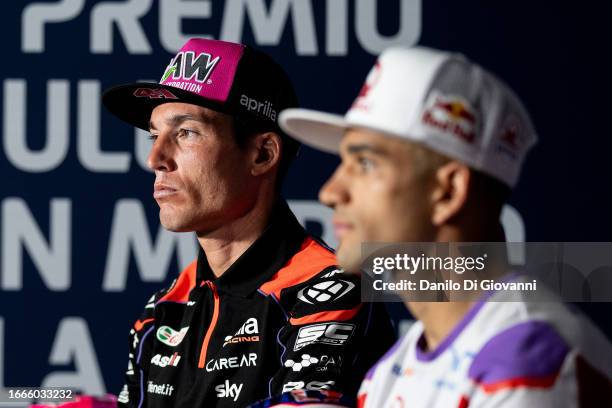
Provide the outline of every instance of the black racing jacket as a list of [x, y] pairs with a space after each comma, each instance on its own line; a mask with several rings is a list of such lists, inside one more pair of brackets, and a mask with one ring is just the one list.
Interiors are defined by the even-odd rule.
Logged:
[[355, 398], [362, 379], [366, 372], [394, 342], [394, 332], [383, 304], [361, 303], [360, 277], [340, 270], [332, 251], [304, 231], [285, 203], [281, 201], [275, 209], [270, 224], [259, 239], [218, 279], [211, 272], [204, 251], [200, 250], [198, 258], [183, 271], [170, 287], [157, 293], [151, 298], [130, 332], [129, 360], [125, 384], [118, 398], [119, 406], [146, 407], [240, 407], [293, 390], [315, 391], [332, 398]]

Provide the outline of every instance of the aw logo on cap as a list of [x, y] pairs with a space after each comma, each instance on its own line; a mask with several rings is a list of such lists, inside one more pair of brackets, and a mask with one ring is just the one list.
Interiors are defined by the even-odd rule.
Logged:
[[427, 101], [425, 109], [422, 118], [424, 124], [444, 133], [449, 133], [457, 137], [470, 143], [473, 143], [476, 137], [477, 124], [478, 124], [477, 116], [475, 111], [466, 100], [458, 96], [448, 95], [444, 95], [438, 92], [432, 92]]
[[219, 56], [213, 58], [213, 55], [203, 52], [199, 53], [196, 58], [194, 51], [180, 51], [170, 63], [160, 81], [162, 84], [171, 77], [172, 80], [182, 80], [187, 81], [194, 80], [200, 83], [210, 83], [209, 78], [213, 70], [220, 60]]

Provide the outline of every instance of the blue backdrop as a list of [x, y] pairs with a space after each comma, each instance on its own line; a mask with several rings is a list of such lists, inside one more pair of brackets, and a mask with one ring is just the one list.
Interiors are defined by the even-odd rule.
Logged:
[[[462, 52], [505, 79], [524, 100], [539, 131], [540, 142], [527, 161], [521, 181], [504, 215], [504, 225], [513, 240], [544, 241], [611, 241], [610, 176], [609, 72], [603, 62], [610, 30], [606, 11], [588, 3], [556, 2], [552, 5], [524, 1], [502, 2], [434, 0], [150, 0], [106, 1], [65, 0], [5, 2], [0, 32], [3, 43], [0, 70], [0, 137], [0, 386], [76, 386], [89, 393], [118, 392], [127, 362], [127, 333], [150, 295], [171, 280], [193, 257], [197, 243], [190, 234], [170, 234], [159, 228], [152, 188], [153, 177], [144, 164], [149, 142], [144, 135], [110, 116], [100, 105], [100, 92], [111, 85], [139, 80], [157, 80], [171, 57], [187, 37], [196, 35], [245, 42], [267, 51], [289, 71], [303, 106], [341, 113], [348, 108], [379, 51], [393, 44], [419, 44]], [[327, 212], [316, 203], [317, 191], [338, 162], [336, 158], [304, 148], [289, 174], [283, 193], [308, 228], [331, 240]], [[609, 303], [581, 305], [610, 335], [612, 327], [606, 320]], [[400, 307], [392, 306], [395, 317], [401, 317]]]

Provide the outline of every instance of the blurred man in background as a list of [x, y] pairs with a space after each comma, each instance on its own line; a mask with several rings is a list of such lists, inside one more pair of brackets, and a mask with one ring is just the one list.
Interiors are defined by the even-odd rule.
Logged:
[[[499, 220], [501, 210], [512, 188], [516, 185], [525, 155], [536, 140], [536, 134], [528, 114], [512, 91], [494, 76], [460, 56], [416, 46], [410, 49], [392, 48], [383, 53], [369, 74], [357, 99], [344, 117], [301, 109], [282, 111], [280, 122], [283, 129], [301, 141], [323, 151], [341, 154], [342, 163], [320, 192], [320, 200], [334, 209], [334, 224], [340, 243], [337, 254], [341, 267], [348, 271], [358, 271], [362, 265], [361, 244], [367, 242], [493, 242], [506, 240]], [[529, 302], [517, 291], [511, 295], [499, 293], [478, 294], [481, 298], [463, 302], [413, 302], [404, 294], [404, 302], [418, 321], [409, 331], [367, 374], [360, 392], [360, 407], [523, 407], [602, 406], [612, 401], [612, 348], [606, 338], [589, 322], [559, 302]]]

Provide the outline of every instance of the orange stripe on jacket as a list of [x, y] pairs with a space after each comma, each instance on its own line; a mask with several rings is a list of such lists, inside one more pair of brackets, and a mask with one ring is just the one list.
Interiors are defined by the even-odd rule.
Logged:
[[355, 308], [347, 310], [342, 310], [324, 311], [312, 314], [307, 315], [299, 318], [290, 318], [289, 321], [291, 325], [299, 325], [322, 322], [333, 321], [345, 321], [353, 319], [360, 309], [363, 304], [358, 304]]
[[184, 269], [179, 276], [173, 288], [161, 298], [159, 299], [157, 303], [168, 301], [186, 303], [189, 298], [189, 294], [191, 290], [195, 285], [197, 265], [197, 260], [195, 260]]
[[280, 299], [280, 293], [282, 289], [300, 284], [307, 281], [319, 273], [325, 268], [338, 264], [335, 255], [329, 250], [325, 248], [311, 237], [307, 237], [302, 244], [300, 249], [288, 262], [288, 263], [275, 274], [272, 279], [262, 285], [260, 289], [265, 295], [274, 294], [277, 299]]
[[140, 321], [142, 320], [137, 320], [134, 325], [134, 329], [137, 331], [141, 331], [142, 329], [146, 324], [155, 320], [154, 318], [150, 318]]

